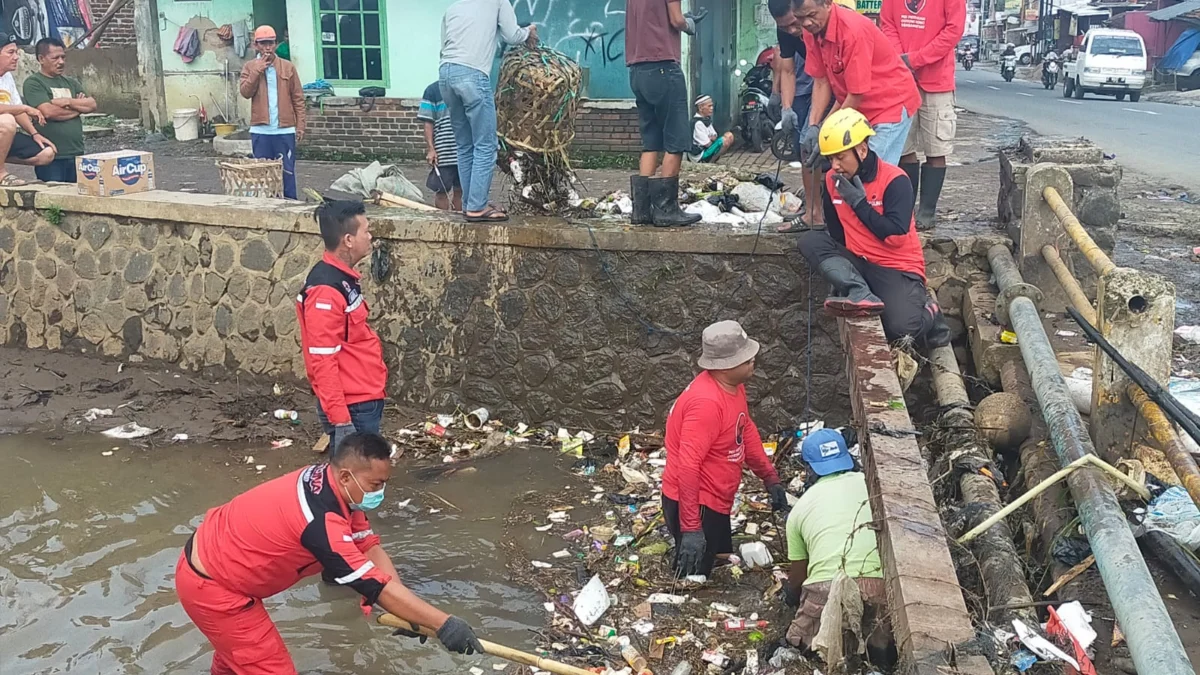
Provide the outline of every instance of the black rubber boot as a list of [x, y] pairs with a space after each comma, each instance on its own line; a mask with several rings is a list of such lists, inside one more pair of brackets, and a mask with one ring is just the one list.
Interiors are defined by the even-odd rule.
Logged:
[[831, 285], [835, 294], [826, 299], [824, 307], [831, 314], [844, 317], [863, 316], [880, 313], [885, 308], [882, 300], [872, 293], [869, 286], [858, 271], [850, 261], [840, 256], [835, 256], [820, 262], [819, 269], [822, 275]]
[[638, 225], [648, 225], [653, 223], [651, 212], [649, 178], [635, 174], [630, 180], [631, 188], [630, 194], [632, 203], [631, 224]]
[[925, 230], [932, 229], [936, 223], [936, 208], [943, 186], [946, 173], [946, 167], [935, 167], [925, 164], [921, 169], [921, 188], [917, 211], [916, 220], [918, 230]]
[[951, 345], [951, 331], [937, 302], [931, 298], [927, 302], [924, 309], [930, 314], [930, 323], [924, 335], [924, 341], [927, 348], [931, 349]]
[[671, 178], [649, 178], [651, 214], [654, 227], [669, 227], [688, 226], [701, 220], [701, 215], [684, 213], [678, 204], [679, 184], [678, 177]]
[[921, 166], [920, 162], [906, 163], [901, 162], [898, 166], [905, 172], [909, 179], [913, 189], [914, 201], [919, 193], [921, 170]]

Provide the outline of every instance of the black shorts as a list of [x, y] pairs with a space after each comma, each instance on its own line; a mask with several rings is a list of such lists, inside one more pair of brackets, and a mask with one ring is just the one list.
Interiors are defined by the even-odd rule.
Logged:
[[[732, 531], [730, 515], [720, 513], [701, 505], [701, 526], [706, 542], [706, 550], [699, 573], [706, 576], [710, 574], [717, 554], [733, 553]], [[670, 532], [676, 543], [675, 555], [677, 559], [681, 530], [678, 502], [663, 494], [662, 501], [664, 518]]]
[[42, 152], [43, 148], [40, 146], [27, 134], [18, 132], [14, 137], [13, 141], [8, 154], [8, 158], [25, 159], [30, 159]]
[[461, 182], [459, 176], [457, 165], [450, 165], [448, 166], [440, 166], [435, 170], [432, 168], [427, 178], [426, 185], [429, 190], [436, 194], [448, 194], [461, 187]]
[[680, 65], [672, 61], [651, 62], [630, 65], [630, 86], [635, 95], [640, 129], [644, 152], [688, 153], [693, 143], [690, 131], [687, 86]]

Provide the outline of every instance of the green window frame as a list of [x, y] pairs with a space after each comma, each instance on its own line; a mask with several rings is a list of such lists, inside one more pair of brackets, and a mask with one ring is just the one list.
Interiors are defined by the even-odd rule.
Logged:
[[387, 87], [389, 82], [385, 0], [314, 0], [317, 53], [316, 58], [321, 78], [336, 86], [358, 86], [378, 85]]

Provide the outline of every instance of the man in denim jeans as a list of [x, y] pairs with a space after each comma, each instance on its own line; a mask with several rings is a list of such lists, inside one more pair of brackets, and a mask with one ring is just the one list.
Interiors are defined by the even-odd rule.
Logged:
[[499, 38], [511, 45], [524, 43], [532, 48], [538, 44], [536, 26], [519, 27], [510, 0], [459, 0], [448, 8], [443, 18], [441, 58], [439, 81], [442, 97], [448, 107], [458, 149], [458, 168], [462, 191], [463, 212], [468, 222], [503, 222], [508, 220], [507, 214], [487, 202], [497, 156], [497, 123], [493, 89], [490, 76]]

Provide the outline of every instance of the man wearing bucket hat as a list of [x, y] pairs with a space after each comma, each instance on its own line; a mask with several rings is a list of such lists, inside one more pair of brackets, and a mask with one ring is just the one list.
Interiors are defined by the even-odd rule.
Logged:
[[748, 337], [738, 322], [726, 320], [710, 325], [702, 333], [702, 355], [697, 363], [703, 370], [677, 399], [668, 414], [665, 441], [667, 461], [663, 476], [663, 512], [666, 523], [675, 541], [675, 567], [680, 575], [708, 575], [718, 555], [733, 552], [730, 512], [741, 481], [743, 464], [747, 464], [765, 485], [773, 508], [779, 512], [787, 508], [786, 492], [764, 451], [759, 433], [749, 414], [745, 388], [754, 371], [754, 359], [761, 345]]
[[826, 188], [823, 199], [827, 230], [802, 233], [797, 246], [812, 268], [816, 268], [833, 288], [825, 304], [826, 311], [839, 316], [857, 316], [882, 313], [882, 324], [889, 341], [908, 336], [932, 348], [950, 343], [950, 331], [936, 302], [930, 298], [926, 286], [924, 253], [913, 221], [914, 195], [905, 171], [882, 160], [867, 143], [875, 133], [865, 117], [856, 110], [844, 108], [832, 113], [820, 127], [819, 152], [831, 161], [832, 170], [826, 174]]
[[790, 567], [784, 598], [799, 609], [785, 636], [791, 644], [809, 648], [820, 626], [821, 613], [828, 600], [836, 573], [842, 572], [855, 581], [863, 598], [864, 610], [863, 623], [868, 649], [887, 649], [890, 632], [887, 622], [886, 595], [875, 533], [869, 526], [873, 519], [865, 476], [850, 453], [844, 435], [835, 429], [820, 429], [804, 437], [801, 448], [801, 459], [807, 471], [810, 485], [794, 506], [787, 519], [786, 532]]
[[253, 46], [258, 55], [245, 63], [241, 72], [239, 89], [242, 96], [251, 100], [251, 130], [252, 153], [255, 158], [283, 160], [283, 195], [289, 199], [297, 199], [295, 168], [296, 145], [304, 138], [306, 115], [305, 100], [299, 74], [292, 63], [276, 54], [277, 39], [274, 27], [263, 25], [255, 29]]

